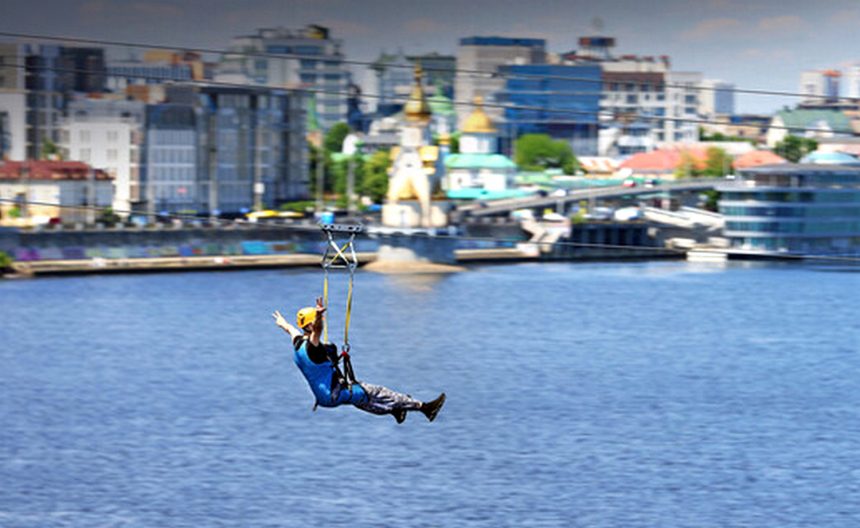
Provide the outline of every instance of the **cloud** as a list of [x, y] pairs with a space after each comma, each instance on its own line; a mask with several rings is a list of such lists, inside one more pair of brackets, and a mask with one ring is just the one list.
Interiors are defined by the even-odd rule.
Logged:
[[691, 28], [681, 32], [680, 37], [684, 40], [703, 40], [715, 37], [723, 36], [727, 33], [734, 33], [742, 27], [742, 23], [737, 19], [725, 17], [703, 20]]
[[769, 17], [761, 19], [757, 25], [758, 31], [769, 32], [780, 32], [797, 31], [801, 29], [805, 26], [804, 20], [800, 17], [796, 15], [783, 15], [779, 16]]
[[860, 9], [846, 9], [834, 13], [829, 16], [829, 23], [836, 24], [842, 26], [856, 26], [860, 25]]
[[770, 48], [766, 49], [760, 48], [746, 48], [739, 53], [739, 58], [746, 59], [762, 62], [786, 62], [793, 61], [795, 57], [794, 53], [786, 49], [780, 48]]
[[329, 19], [320, 20], [317, 24], [331, 29], [333, 33], [333, 38], [356, 37], [374, 35], [379, 33], [370, 26], [358, 22], [342, 19]]
[[132, 22], [144, 22], [138, 17], [148, 17], [162, 19], [180, 17], [184, 15], [184, 9], [174, 4], [164, 2], [140, 1], [125, 5], [121, 5], [105, 0], [89, 0], [80, 5], [79, 13], [85, 17], [98, 17], [102, 19], [120, 20]]
[[403, 26], [409, 33], [436, 33], [443, 30], [443, 26], [439, 21], [428, 18], [417, 18], [406, 21]]

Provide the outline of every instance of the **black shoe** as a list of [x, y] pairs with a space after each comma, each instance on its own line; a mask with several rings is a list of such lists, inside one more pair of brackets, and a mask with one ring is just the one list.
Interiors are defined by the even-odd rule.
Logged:
[[393, 411], [392, 414], [394, 417], [397, 423], [400, 424], [404, 422], [406, 418], [407, 412], [406, 410], [396, 410], [398, 411]]
[[432, 422], [436, 417], [439, 411], [442, 407], [445, 401], [446, 397], [445, 393], [441, 393], [436, 399], [429, 402], [423, 403], [420, 409], [427, 419]]

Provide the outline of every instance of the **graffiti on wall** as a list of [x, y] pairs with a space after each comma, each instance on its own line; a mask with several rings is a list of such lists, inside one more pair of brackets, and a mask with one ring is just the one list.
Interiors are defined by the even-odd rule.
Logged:
[[[98, 258], [111, 259], [122, 259], [170, 257], [220, 256], [259, 255], [313, 254], [321, 254], [326, 248], [324, 241], [273, 241], [247, 240], [235, 243], [201, 242], [184, 243], [179, 245], [134, 245], [82, 247], [84, 246], [34, 248], [30, 247], [18, 247], [11, 252], [16, 261], [75, 260]], [[362, 240], [355, 243], [358, 251], [375, 251], [379, 244], [373, 240]]]

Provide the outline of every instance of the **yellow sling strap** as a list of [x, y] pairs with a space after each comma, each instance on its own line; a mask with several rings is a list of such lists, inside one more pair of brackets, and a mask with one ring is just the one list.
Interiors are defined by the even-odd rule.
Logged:
[[[321, 228], [327, 237], [327, 244], [321, 263], [324, 270], [323, 297], [324, 306], [328, 309], [329, 280], [328, 273], [330, 268], [344, 268], [348, 270], [349, 274], [344, 332], [344, 342], [343, 349], [348, 353], [350, 348], [349, 341], [349, 328], [351, 319], [354, 285], [354, 274], [358, 264], [354, 243], [355, 236], [363, 231], [363, 226], [359, 225], [329, 224], [322, 224]], [[342, 245], [338, 244], [334, 239], [336, 233], [342, 233], [348, 235], [348, 240]], [[327, 325], [324, 324], [323, 341], [328, 342]]]

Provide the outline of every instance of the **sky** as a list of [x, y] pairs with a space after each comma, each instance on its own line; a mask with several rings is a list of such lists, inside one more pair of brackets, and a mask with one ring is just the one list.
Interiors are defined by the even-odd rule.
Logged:
[[[227, 48], [232, 36], [253, 33], [257, 28], [279, 26], [297, 28], [313, 23], [330, 27], [335, 38], [342, 38], [347, 59], [372, 61], [383, 50], [391, 52], [400, 48], [408, 54], [430, 52], [455, 54], [459, 38], [476, 35], [545, 38], [549, 52], [566, 52], [576, 48], [579, 36], [595, 34], [595, 20], [603, 28], [600, 33], [617, 38], [617, 54], [670, 55], [674, 70], [703, 72], [706, 78], [726, 80], [741, 88], [798, 92], [800, 72], [807, 69], [841, 68], [860, 60], [860, 0], [601, 0], [447, 0], [425, 1], [403, 0], [3, 0], [0, 31], [140, 42], [173, 47]], [[738, 94], [737, 110], [743, 112], [770, 112], [797, 102], [795, 98]], [[371, 74], [359, 67], [353, 74], [366, 87]]]

